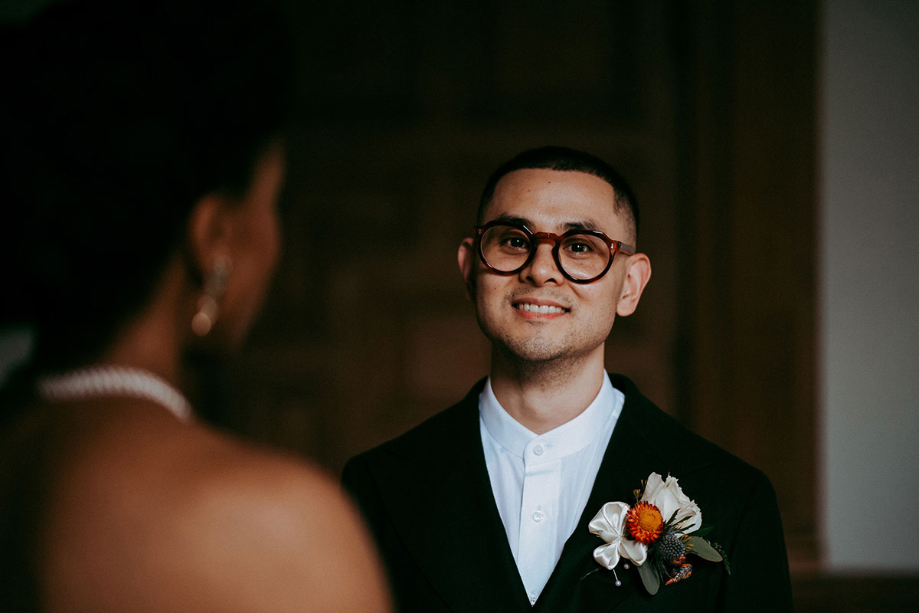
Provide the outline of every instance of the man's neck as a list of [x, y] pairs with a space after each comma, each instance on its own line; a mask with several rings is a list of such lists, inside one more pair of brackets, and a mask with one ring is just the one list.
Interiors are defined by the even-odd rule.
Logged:
[[590, 405], [600, 391], [605, 374], [602, 350], [582, 359], [562, 359], [536, 363], [522, 363], [505, 359], [504, 356], [492, 355], [491, 383], [495, 396], [502, 407], [519, 423], [536, 434], [543, 434], [577, 417]]

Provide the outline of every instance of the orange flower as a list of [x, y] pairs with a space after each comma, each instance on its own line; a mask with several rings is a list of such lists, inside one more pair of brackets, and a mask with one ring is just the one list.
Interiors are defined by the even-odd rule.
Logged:
[[660, 510], [655, 506], [646, 502], [639, 502], [628, 511], [626, 518], [628, 529], [632, 537], [637, 541], [646, 545], [654, 542], [661, 536], [663, 521]]

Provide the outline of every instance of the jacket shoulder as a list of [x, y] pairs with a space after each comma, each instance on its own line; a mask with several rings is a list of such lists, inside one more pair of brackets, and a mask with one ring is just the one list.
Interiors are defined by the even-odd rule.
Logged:
[[686, 470], [692, 471], [715, 466], [732, 473], [755, 479], [766, 478], [761, 471], [735, 455], [691, 430], [675, 418], [658, 407], [640, 392], [633, 382], [624, 376], [610, 374], [613, 385], [625, 395], [626, 402], [620, 419], [623, 425], [632, 435], [640, 438], [639, 444], [654, 450], [678, 466], [684, 466]]
[[478, 435], [478, 397], [484, 385], [484, 378], [474, 386], [462, 400], [429, 418], [402, 434], [354, 457], [346, 464], [346, 469], [357, 464], [375, 464], [392, 460], [408, 460], [415, 458], [432, 459], [454, 453], [455, 447], [467, 445], [470, 434]]

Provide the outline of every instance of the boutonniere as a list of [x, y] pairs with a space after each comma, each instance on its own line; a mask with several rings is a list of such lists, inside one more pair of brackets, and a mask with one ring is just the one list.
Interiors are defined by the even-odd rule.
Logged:
[[[635, 492], [636, 503], [630, 506], [623, 502], [607, 502], [589, 524], [590, 532], [600, 537], [605, 543], [594, 550], [594, 558], [600, 565], [614, 573], [620, 558], [626, 558], [636, 566], [645, 587], [651, 595], [656, 594], [662, 581], [669, 585], [691, 577], [692, 565], [687, 562], [687, 555], [693, 555], [712, 562], [724, 562], [726, 571], [730, 574], [730, 568], [721, 547], [702, 538], [711, 530], [712, 526], [703, 526], [699, 506], [684, 494], [676, 478], [669, 476], [664, 481], [658, 473], [652, 473]], [[621, 584], [616, 575], [616, 585]]]

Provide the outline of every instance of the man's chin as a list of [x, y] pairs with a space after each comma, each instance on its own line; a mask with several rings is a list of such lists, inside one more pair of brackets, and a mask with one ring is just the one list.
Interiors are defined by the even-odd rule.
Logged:
[[516, 362], [533, 364], [554, 362], [571, 356], [567, 348], [543, 338], [531, 338], [525, 340], [513, 339], [493, 339], [493, 343], [510, 359]]

